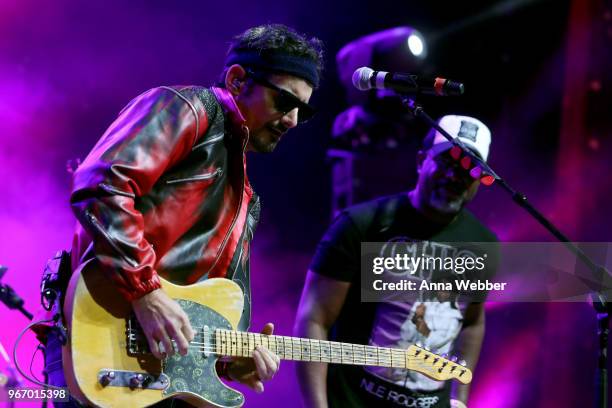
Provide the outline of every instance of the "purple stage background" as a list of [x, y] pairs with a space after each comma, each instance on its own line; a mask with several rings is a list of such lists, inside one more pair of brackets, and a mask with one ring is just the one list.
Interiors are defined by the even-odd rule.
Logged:
[[[440, 1], [376, 2], [376, 8], [365, 2], [326, 2], [322, 0], [296, 3], [269, 0], [257, 2], [79, 1], [58, 0], [54, 2], [0, 0], [0, 177], [3, 195], [0, 205], [0, 264], [11, 267], [3, 280], [25, 298], [28, 310], [37, 310], [39, 277], [46, 259], [69, 245], [75, 221], [68, 206], [70, 179], [65, 163], [84, 157], [123, 106], [134, 96], [156, 85], [185, 84], [212, 85], [220, 71], [230, 37], [251, 26], [271, 22], [284, 23], [322, 39], [327, 44], [327, 69], [323, 83], [315, 101], [322, 113], [304, 128], [294, 130], [273, 155], [249, 157], [249, 175], [263, 202], [263, 215], [254, 243], [252, 269], [254, 331], [271, 320], [279, 334], [290, 334], [305, 272], [317, 241], [329, 223], [330, 174], [325, 155], [332, 119], [346, 107], [335, 73], [334, 54], [346, 43], [362, 35], [393, 26], [411, 24], [427, 35], [439, 34], [431, 52], [431, 66], [450, 77], [464, 80], [469, 93], [463, 100], [424, 102], [432, 116], [451, 111], [479, 115], [493, 129], [491, 164], [575, 241], [610, 241], [610, 170], [609, 82], [610, 14], [599, 1], [480, 1], [454, 5]], [[591, 407], [595, 380], [596, 344], [594, 315], [586, 303], [567, 304], [488, 304], [487, 333], [481, 359], [474, 378], [470, 408], [499, 407]], [[504, 241], [548, 241], [553, 239], [494, 186], [482, 192], [471, 207]], [[280, 372], [260, 396], [247, 390], [247, 407], [296, 406], [300, 400], [293, 364], [283, 361]], [[0, 342], [10, 351], [27, 319], [0, 305]], [[27, 334], [17, 354], [26, 371], [37, 344], [33, 335]], [[405, 168], [379, 168], [380, 175], [406, 173], [406, 180], [412, 179], [414, 157], [407, 157]], [[409, 185], [393, 185], [386, 191], [371, 190], [371, 195], [406, 190]], [[33, 363], [33, 371], [41, 378], [40, 354]]]

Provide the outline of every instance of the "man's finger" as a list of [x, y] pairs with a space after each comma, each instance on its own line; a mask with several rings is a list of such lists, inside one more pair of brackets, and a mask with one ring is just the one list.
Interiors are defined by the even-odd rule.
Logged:
[[180, 355], [185, 355], [188, 353], [189, 343], [185, 337], [182, 331], [177, 329], [174, 325], [170, 324], [165, 328], [170, 338], [176, 342]]
[[252, 375], [247, 382], [247, 385], [251, 388], [256, 392], [258, 393], [262, 393], [264, 391], [264, 387], [263, 382], [258, 379], [256, 375]]
[[259, 346], [257, 346], [253, 353], [252, 357], [254, 361], [256, 370], [257, 376], [260, 380], [266, 380], [267, 378], [267, 369], [265, 360], [263, 358], [262, 353], [258, 350]]
[[181, 328], [181, 330], [188, 342], [192, 342], [195, 337], [195, 333], [192, 327], [188, 318], [186, 316], [186, 319], [184, 323]]
[[262, 330], [261, 333], [267, 335], [272, 335], [274, 330], [274, 324], [272, 323], [267, 323]]
[[278, 371], [280, 359], [273, 353], [268, 349], [263, 346], [260, 350], [264, 359], [266, 363], [267, 370], [270, 380], [276, 373]]
[[162, 355], [162, 359], [164, 352], [166, 356], [171, 357], [174, 353], [174, 348], [170, 338], [166, 332], [164, 328], [160, 328], [155, 332], [153, 333], [153, 337], [160, 345], [160, 352]]
[[159, 359], [163, 359], [163, 356], [159, 348], [158, 342], [151, 336], [147, 336], [148, 345], [151, 352], [154, 356], [155, 358]]
[[278, 368], [278, 366], [273, 357], [271, 352], [264, 347], [258, 346], [255, 351], [253, 355], [257, 372], [260, 380], [267, 381], [272, 379]]
[[263, 393], [264, 389], [264, 386], [262, 382], [258, 380], [254, 382], [252, 388], [253, 389], [258, 393]]

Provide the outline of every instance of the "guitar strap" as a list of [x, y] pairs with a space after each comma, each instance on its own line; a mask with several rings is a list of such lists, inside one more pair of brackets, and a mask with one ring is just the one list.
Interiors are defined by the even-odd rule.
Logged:
[[243, 230], [239, 245], [230, 265], [227, 277], [239, 285], [243, 292], [244, 300], [243, 312], [237, 328], [238, 331], [247, 331], [250, 325], [251, 315], [250, 267], [250, 244], [252, 240], [255, 229], [259, 220], [260, 210], [260, 197], [253, 193], [253, 198], [249, 204], [247, 221]]

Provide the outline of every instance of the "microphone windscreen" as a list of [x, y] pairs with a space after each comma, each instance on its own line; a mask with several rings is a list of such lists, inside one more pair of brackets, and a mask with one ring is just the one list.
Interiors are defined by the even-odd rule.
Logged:
[[371, 80], [372, 75], [375, 71], [368, 67], [361, 67], [356, 70], [353, 74], [352, 79], [353, 84], [358, 90], [365, 91], [372, 89]]

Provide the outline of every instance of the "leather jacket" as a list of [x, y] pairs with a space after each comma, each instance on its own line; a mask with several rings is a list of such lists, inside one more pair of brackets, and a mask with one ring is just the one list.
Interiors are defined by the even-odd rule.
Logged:
[[259, 201], [247, 179], [245, 149], [248, 141], [249, 129], [231, 94], [223, 89], [188, 86], [154, 88], [138, 96], [125, 107], [75, 172], [71, 201], [73, 211], [79, 221], [72, 246], [72, 271], [87, 267], [98, 268], [113, 280], [121, 294], [130, 302], [160, 287], [159, 275], [177, 284], [190, 284], [202, 279], [213, 277], [232, 278], [237, 271], [248, 276], [249, 247], [259, 216]]

